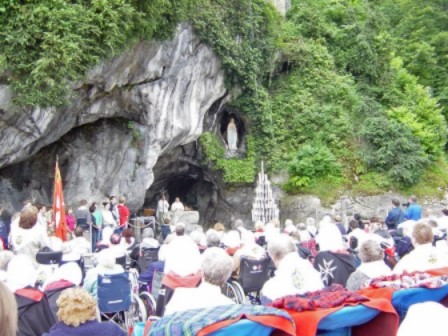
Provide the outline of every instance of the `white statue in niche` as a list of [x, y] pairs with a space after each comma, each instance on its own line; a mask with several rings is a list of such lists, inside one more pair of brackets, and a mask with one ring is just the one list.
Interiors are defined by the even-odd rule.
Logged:
[[233, 152], [236, 151], [237, 151], [237, 143], [238, 139], [237, 128], [235, 123], [234, 118], [231, 118], [229, 123], [227, 127], [227, 142], [229, 151]]

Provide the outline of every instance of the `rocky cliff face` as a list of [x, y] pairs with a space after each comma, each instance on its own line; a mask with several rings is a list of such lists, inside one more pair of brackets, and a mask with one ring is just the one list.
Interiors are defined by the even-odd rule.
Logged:
[[146, 191], [154, 179], [152, 170], [160, 155], [177, 147], [194, 141], [202, 134], [204, 117], [212, 105], [220, 101], [227, 93], [224, 84], [224, 74], [219, 60], [209, 47], [201, 43], [189, 25], [180, 25], [172, 41], [150, 43], [142, 42], [126, 53], [93, 69], [82, 83], [76, 85], [77, 98], [66, 109], [40, 108], [16, 111], [11, 103], [12, 95], [7, 86], [0, 86], [0, 165], [0, 203], [16, 207], [21, 199], [32, 197], [48, 203], [51, 199], [51, 182], [55, 157], [59, 155], [64, 178], [66, 198], [72, 204], [83, 198], [99, 200], [107, 194], [126, 195], [132, 208], [138, 208], [143, 204]]

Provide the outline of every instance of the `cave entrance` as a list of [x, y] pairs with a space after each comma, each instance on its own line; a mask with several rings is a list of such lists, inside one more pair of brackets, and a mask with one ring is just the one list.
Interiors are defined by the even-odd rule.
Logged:
[[180, 176], [172, 176], [169, 180], [167, 184], [165, 189], [167, 194], [170, 205], [174, 202], [176, 197], [179, 197], [182, 203], [192, 209], [197, 211], [198, 205], [198, 199], [197, 195], [198, 191], [198, 180], [189, 176], [182, 175]]
[[210, 223], [214, 218], [218, 196], [217, 189], [204, 169], [200, 164], [201, 158], [198, 158], [195, 142], [187, 145], [177, 147], [161, 156], [160, 157], [153, 169], [154, 177], [154, 181], [147, 191], [145, 197], [144, 208], [149, 208], [156, 209], [158, 202], [163, 192], [171, 206], [177, 196], [185, 206], [200, 213], [200, 224]]

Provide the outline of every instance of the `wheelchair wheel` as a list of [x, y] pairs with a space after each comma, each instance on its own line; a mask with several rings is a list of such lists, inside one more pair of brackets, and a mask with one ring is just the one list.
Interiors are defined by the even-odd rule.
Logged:
[[241, 304], [245, 303], [245, 295], [243, 290], [240, 284], [236, 281], [231, 281], [226, 284], [226, 291], [225, 295], [235, 302], [237, 304]]
[[147, 316], [148, 317], [155, 315], [156, 309], [156, 302], [151, 294], [146, 291], [144, 291], [140, 293], [139, 296], [143, 303], [145, 307]]
[[132, 330], [133, 326], [138, 322], [145, 322], [147, 318], [147, 315], [145, 306], [142, 300], [134, 293], [133, 292], [133, 297], [132, 299], [133, 301], [129, 310], [125, 312], [125, 323], [127, 327], [127, 330]]

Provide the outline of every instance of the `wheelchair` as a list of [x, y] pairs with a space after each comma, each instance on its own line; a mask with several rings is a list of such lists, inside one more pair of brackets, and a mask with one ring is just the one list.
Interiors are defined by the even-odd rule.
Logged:
[[[255, 304], [260, 304], [260, 292], [263, 286], [269, 277], [269, 267], [271, 260], [267, 258], [259, 260], [255, 260], [242, 257], [240, 264], [240, 275], [239, 279], [232, 279], [226, 284], [225, 295], [230, 298], [238, 304], [250, 303]], [[249, 302], [245, 301], [249, 300]]]
[[124, 331], [129, 333], [133, 328], [136, 323], [146, 321], [147, 317], [146, 310], [144, 304], [137, 294], [134, 292], [133, 275], [128, 272], [109, 275], [98, 275], [97, 293], [98, 297], [98, 305], [100, 314], [102, 320], [106, 320], [114, 323], [121, 327]]
[[138, 281], [139, 275], [138, 271], [132, 267], [129, 271], [130, 274], [132, 290], [135, 295], [137, 295], [142, 302], [145, 309], [146, 317], [154, 316], [156, 309], [156, 301], [154, 298], [154, 296], [149, 293], [149, 290]]

